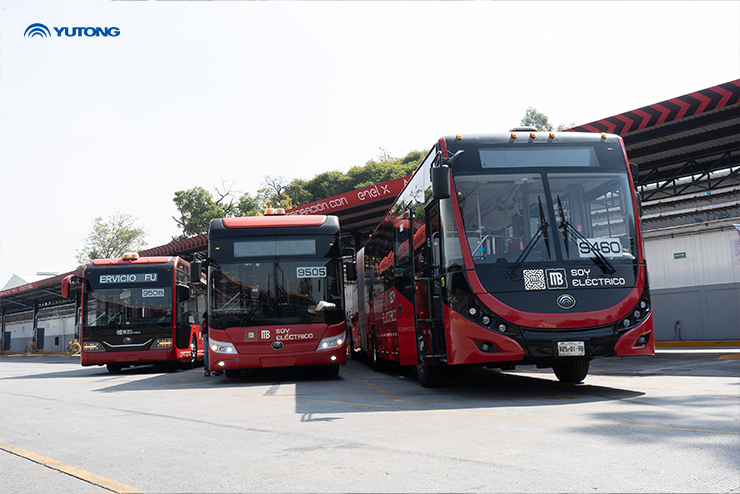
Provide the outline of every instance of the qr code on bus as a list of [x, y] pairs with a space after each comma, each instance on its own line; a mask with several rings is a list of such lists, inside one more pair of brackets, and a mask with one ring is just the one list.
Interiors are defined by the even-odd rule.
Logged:
[[546, 288], [545, 273], [543, 269], [535, 269], [533, 270], [523, 270], [523, 277], [525, 286], [525, 290], [545, 290]]

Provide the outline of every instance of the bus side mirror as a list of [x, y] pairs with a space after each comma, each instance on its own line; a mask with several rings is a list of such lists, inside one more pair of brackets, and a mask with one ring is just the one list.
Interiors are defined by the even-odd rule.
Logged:
[[190, 299], [191, 292], [189, 287], [184, 285], [177, 285], [176, 289], [177, 291], [177, 303], [184, 302]]
[[641, 219], [643, 213], [642, 208], [641, 197], [639, 192], [635, 191], [635, 195], [637, 204], [638, 212], [638, 218]]
[[350, 262], [346, 264], [346, 266], [347, 280], [352, 281], [356, 281], [357, 279], [357, 266], [355, 262]]
[[450, 197], [450, 169], [446, 166], [440, 166], [432, 168], [432, 183], [433, 199], [437, 200], [442, 199], [446, 199]]
[[75, 275], [68, 275], [62, 280], [61, 285], [61, 296], [64, 298], [69, 298], [71, 295], [71, 290], [76, 290], [80, 288], [83, 278], [79, 277]]
[[354, 257], [354, 248], [350, 247], [343, 247], [341, 251], [341, 254], [343, 258], [349, 258]]
[[635, 187], [637, 187], [638, 183], [638, 181], [639, 165], [633, 163], [629, 163], [630, 170]]
[[69, 298], [69, 293], [70, 283], [74, 275], [69, 275], [63, 279], [61, 283], [61, 294], [63, 298]]
[[198, 262], [193, 262], [190, 265], [191, 269], [190, 278], [191, 283], [201, 283], [201, 277], [202, 263]]

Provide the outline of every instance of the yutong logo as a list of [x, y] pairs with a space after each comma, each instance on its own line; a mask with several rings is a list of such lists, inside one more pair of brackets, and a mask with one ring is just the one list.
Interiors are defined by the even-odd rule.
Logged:
[[[116, 37], [120, 35], [120, 29], [116, 27], [60, 27], [62, 28], [55, 27], [51, 28], [56, 32], [57, 37], [61, 37], [63, 33], [67, 37]], [[48, 29], [44, 24], [36, 23], [29, 26], [25, 31], [24, 36], [29, 37], [41, 36], [42, 37], [53, 37]]]
[[51, 37], [51, 34], [48, 28], [44, 24], [36, 23], [29, 26], [26, 30], [23, 36], [32, 37], [40, 36], [43, 37]]
[[576, 304], [576, 300], [572, 295], [568, 294], [563, 294], [558, 297], [556, 301], [557, 305], [563, 309], [567, 310], [573, 308]]

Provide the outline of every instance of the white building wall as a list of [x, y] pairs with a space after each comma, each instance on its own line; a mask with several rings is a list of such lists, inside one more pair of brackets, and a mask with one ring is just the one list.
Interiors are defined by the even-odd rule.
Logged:
[[[48, 352], [61, 352], [66, 351], [68, 343], [74, 338], [75, 330], [75, 318], [73, 309], [49, 312], [39, 311], [37, 328], [44, 328], [44, 344], [43, 351]], [[14, 321], [10, 322], [6, 321], [5, 330], [6, 335], [10, 333], [10, 352], [24, 352], [28, 344], [34, 338], [33, 317], [31, 311], [14, 317]]]
[[740, 237], [730, 221], [713, 224], [690, 225], [645, 233], [645, 249], [654, 314], [656, 341], [699, 340], [740, 340]]
[[[740, 237], [735, 230], [726, 229], [722, 231], [713, 231], [691, 235], [680, 235], [678, 231], [671, 237], [646, 238], [645, 249], [651, 288], [657, 289], [685, 287], [740, 282], [740, 255], [736, 254], [740, 246]], [[680, 256], [685, 252], [685, 257]]]

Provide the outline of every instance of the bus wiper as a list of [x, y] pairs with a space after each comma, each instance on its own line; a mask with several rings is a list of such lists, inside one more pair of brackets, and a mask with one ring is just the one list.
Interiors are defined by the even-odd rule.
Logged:
[[[568, 240], [567, 232], [570, 231], [574, 236], [590, 245], [591, 245], [587, 238], [580, 233], [569, 221], [565, 220], [561, 202], [558, 194], [557, 199], [558, 199], [559, 213], [561, 217], [561, 222], [558, 228], [563, 234], [563, 236], [566, 248], [566, 252], [569, 256], [568, 245]], [[591, 252], [595, 255], [590, 259], [606, 274], [614, 274], [617, 270], [604, 255], [599, 251], [595, 249], [591, 249]], [[569, 239], [575, 243], [576, 243], [573, 239]]]
[[547, 230], [550, 224], [546, 220], [542, 206], [540, 196], [538, 196], [538, 200], [540, 219], [540, 225], [535, 234], [525, 247], [521, 254], [517, 259], [515, 263], [506, 274], [506, 278], [513, 279], [516, 274], [516, 271], [528, 256], [540, 238], [544, 239], [548, 255], [548, 259], [551, 259]]
[[560, 198], [558, 193], [557, 199], [558, 205], [558, 212], [561, 219], [561, 223], [558, 228], [562, 233], [564, 240], [566, 255], [569, 259], [570, 256], [569, 251], [569, 247], [567, 229], [565, 222], [564, 212]]
[[296, 301], [294, 300], [292, 295], [288, 292], [285, 292], [289, 301], [290, 302], [296, 307], [297, 307], [302, 316], [308, 321], [312, 321], [313, 318], [311, 316], [307, 310]]
[[[263, 294], [259, 292], [257, 300], [253, 308], [243, 317], [242, 318], [240, 322], [242, 324], [246, 324], [253, 316], [256, 312], [259, 307], [260, 307], [262, 299], [263, 299]], [[265, 295], [268, 293], [264, 291]]]

